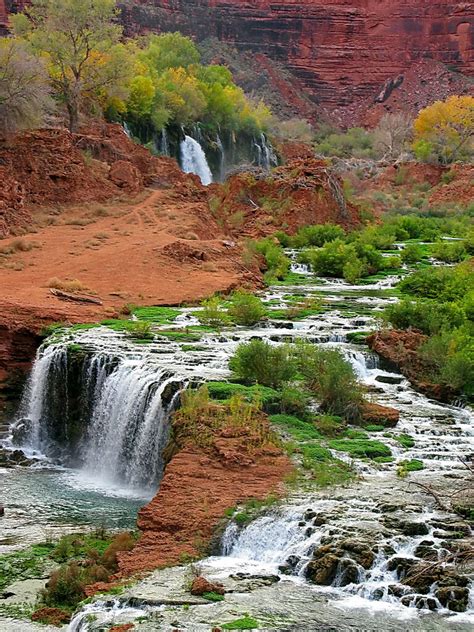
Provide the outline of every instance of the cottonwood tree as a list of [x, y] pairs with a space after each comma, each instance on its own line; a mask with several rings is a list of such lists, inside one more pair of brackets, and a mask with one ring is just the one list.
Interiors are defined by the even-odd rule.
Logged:
[[374, 147], [379, 154], [387, 159], [396, 159], [401, 155], [408, 142], [412, 136], [412, 120], [406, 113], [398, 113], [392, 114], [388, 113], [383, 116], [374, 132]]
[[442, 164], [447, 164], [463, 156], [468, 157], [473, 153], [474, 125], [474, 96], [453, 96], [444, 101], [437, 101], [420, 112], [414, 123], [415, 139], [414, 151], [420, 158], [427, 157], [431, 152]]
[[51, 109], [53, 104], [49, 94], [48, 78], [44, 63], [29, 53], [21, 43], [11, 38], [2, 38], [0, 42], [0, 134], [4, 135], [15, 131], [19, 129], [38, 126], [42, 123], [46, 112]]
[[27, 42], [33, 50], [45, 58], [49, 67], [50, 80], [55, 97], [67, 108], [69, 129], [75, 132], [78, 126], [80, 113], [85, 104], [93, 102], [102, 103], [109, 97], [126, 96], [126, 88], [131, 77], [133, 66], [132, 57], [125, 46], [119, 43], [123, 30], [116, 22], [115, 0], [32, 0], [31, 6], [24, 13], [11, 17], [15, 32]]

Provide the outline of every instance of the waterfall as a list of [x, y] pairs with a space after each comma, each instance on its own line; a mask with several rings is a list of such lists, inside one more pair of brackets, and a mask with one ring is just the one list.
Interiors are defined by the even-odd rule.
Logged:
[[203, 185], [207, 186], [213, 181], [212, 174], [208, 165], [205, 154], [200, 144], [190, 136], [186, 135], [180, 146], [182, 168], [185, 173], [191, 173], [198, 175]]
[[217, 134], [216, 139], [216, 144], [220, 154], [220, 171], [219, 175], [220, 181], [224, 181], [225, 171], [225, 150], [221, 139], [219, 135], [220, 134]]
[[78, 356], [69, 353], [67, 345], [57, 344], [40, 348], [21, 404], [14, 434], [22, 434], [23, 447], [70, 464], [79, 465], [86, 475], [109, 484], [124, 484], [130, 488], [147, 489], [155, 485], [161, 477], [164, 465], [161, 455], [169, 436], [169, 418], [184, 383], [183, 379], [171, 372], [150, 363], [148, 357], [120, 358], [103, 352], [85, 353]]
[[273, 147], [266, 137], [264, 133], [262, 132], [259, 139], [254, 141], [254, 145], [257, 152], [257, 162], [258, 166], [268, 171], [272, 166], [277, 166], [278, 160], [274, 151]]
[[152, 371], [146, 363], [139, 367], [134, 361], [124, 361], [104, 382], [100, 396], [92, 412], [92, 417], [86, 434], [83, 459], [85, 472], [105, 481], [123, 481], [131, 487], [150, 487], [160, 478], [163, 468], [162, 451], [166, 444], [169, 432], [168, 417], [175, 401], [174, 396], [166, 403], [165, 393], [169, 386], [176, 393], [182, 384], [164, 370]]
[[124, 120], [123, 125], [123, 127], [124, 131], [128, 138], [132, 139], [132, 134], [130, 129], [127, 123]]
[[160, 141], [159, 150], [162, 155], [166, 156], [170, 156], [170, 152], [169, 141], [167, 132], [166, 128], [161, 129]]

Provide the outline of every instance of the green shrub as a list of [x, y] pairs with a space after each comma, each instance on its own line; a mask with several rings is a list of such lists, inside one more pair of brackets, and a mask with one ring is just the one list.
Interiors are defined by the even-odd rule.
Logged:
[[438, 303], [434, 301], [426, 300], [414, 301], [404, 300], [387, 307], [383, 313], [383, 318], [397, 329], [416, 329], [429, 335], [435, 334], [444, 330], [449, 330], [461, 326], [465, 319], [465, 314], [462, 308], [456, 303]]
[[361, 279], [365, 274], [367, 270], [366, 265], [359, 258], [355, 258], [346, 262], [343, 268], [343, 276], [346, 281], [350, 283], [355, 283]]
[[283, 413], [296, 416], [302, 419], [306, 419], [308, 415], [308, 409], [310, 398], [308, 393], [304, 390], [295, 386], [288, 385], [284, 385], [281, 391], [281, 409]]
[[460, 241], [448, 242], [450, 241], [438, 241], [432, 248], [432, 256], [437, 259], [446, 263], [458, 263], [462, 261], [466, 258], [467, 254], [466, 248], [464, 242]]
[[250, 326], [254, 325], [260, 321], [266, 314], [265, 306], [260, 298], [250, 293], [243, 290], [240, 290], [233, 293], [231, 297], [231, 304], [228, 310], [229, 315], [235, 323], [239, 325]]
[[402, 280], [399, 286], [400, 292], [422, 298], [433, 298], [440, 302], [444, 302], [455, 301], [464, 297], [469, 291], [474, 289], [474, 276], [472, 267], [468, 261], [453, 268], [446, 268], [438, 267], [419, 270]]
[[219, 330], [229, 324], [230, 320], [226, 310], [224, 309], [222, 301], [219, 297], [215, 296], [201, 302], [202, 309], [196, 314], [200, 322], [204, 325], [212, 327]]
[[288, 346], [274, 346], [257, 338], [247, 343], [240, 344], [228, 365], [237, 379], [250, 384], [258, 384], [274, 388], [278, 388], [293, 378], [295, 374], [295, 363]]
[[263, 256], [266, 262], [267, 272], [265, 276], [267, 283], [270, 283], [275, 280], [283, 279], [287, 274], [290, 268], [290, 260], [285, 254], [281, 246], [269, 237], [258, 242], [253, 242], [251, 246], [255, 252]]
[[424, 255], [424, 250], [420, 245], [416, 244], [407, 244], [401, 253], [401, 258], [404, 264], [413, 264], [421, 261]]
[[301, 227], [295, 236], [287, 243], [287, 247], [290, 245], [296, 248], [301, 248], [311, 246], [321, 247], [327, 243], [339, 239], [343, 239], [345, 236], [345, 231], [341, 226], [334, 224], [327, 223], [325, 224]]
[[48, 581], [44, 590], [40, 593], [41, 601], [47, 606], [53, 607], [60, 606], [73, 607], [85, 597], [85, 583], [84, 570], [76, 563], [72, 563], [64, 566], [53, 572]]
[[342, 418], [338, 416], [328, 415], [319, 415], [314, 422], [315, 426], [319, 432], [323, 435], [327, 437], [335, 437], [339, 435], [346, 429], [346, 425]]
[[146, 321], [127, 321], [125, 326], [125, 330], [128, 336], [132, 337], [131, 338], [143, 340], [147, 339], [151, 340], [154, 336], [152, 331], [150, 322]]
[[351, 364], [343, 356], [337, 349], [324, 349], [311, 344], [301, 343], [297, 347], [296, 354], [298, 361], [298, 368], [308, 388], [321, 401], [321, 410], [332, 415], [338, 415], [352, 420], [359, 419], [363, 392]]
[[310, 469], [313, 465], [315, 461], [327, 461], [333, 458], [330, 451], [326, 448], [318, 445], [301, 445], [301, 451], [303, 455], [303, 467]]

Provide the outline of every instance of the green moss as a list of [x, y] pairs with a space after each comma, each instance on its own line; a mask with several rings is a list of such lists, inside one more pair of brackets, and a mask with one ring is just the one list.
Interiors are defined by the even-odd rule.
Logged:
[[213, 602], [219, 602], [224, 600], [224, 596], [218, 593], [214, 592], [205, 592], [207, 593], [203, 593], [202, 597], [207, 600]]
[[182, 312], [182, 310], [176, 308], [157, 306], [155, 307], [138, 307], [133, 309], [133, 313], [138, 319], [157, 324], [168, 324], [173, 322]]
[[222, 624], [218, 626], [225, 630], [250, 630], [259, 628], [259, 622], [252, 617], [246, 614], [245, 616], [241, 618], [228, 623]]
[[315, 461], [327, 461], [333, 458], [330, 451], [326, 448], [319, 445], [302, 445], [300, 449], [303, 456], [303, 467], [310, 469], [313, 465]]
[[201, 334], [183, 330], [161, 330], [156, 334], [159, 336], [163, 336], [171, 341], [176, 342], [183, 342], [188, 343], [197, 342], [201, 340]]
[[415, 440], [410, 435], [404, 434], [400, 434], [402, 435], [395, 436], [394, 438], [399, 444], [408, 449], [409, 448], [413, 448], [415, 445]]
[[424, 465], [422, 461], [417, 459], [410, 460], [401, 461], [398, 463], [397, 474], [402, 478], [407, 477], [408, 473], [413, 472], [420, 471], [424, 469]]
[[211, 398], [218, 400], [227, 400], [237, 394], [242, 396], [249, 401], [253, 401], [257, 399], [261, 402], [263, 409], [269, 412], [277, 412], [281, 396], [279, 392], [271, 388], [257, 385], [251, 386], [246, 386], [241, 384], [228, 382], [208, 382], [206, 385]]
[[364, 429], [368, 432], [381, 432], [385, 430], [385, 427], [382, 425], [372, 424], [370, 424], [364, 427]]
[[333, 439], [328, 442], [329, 447], [334, 450], [346, 452], [355, 458], [368, 458], [373, 459], [377, 457], [388, 457], [392, 456], [390, 448], [381, 442], [376, 440], [354, 439]]
[[305, 422], [292, 415], [278, 414], [270, 417], [271, 423], [288, 432], [296, 440], [301, 441], [305, 441], [314, 439], [318, 439], [322, 437], [321, 433], [317, 430], [312, 422]]

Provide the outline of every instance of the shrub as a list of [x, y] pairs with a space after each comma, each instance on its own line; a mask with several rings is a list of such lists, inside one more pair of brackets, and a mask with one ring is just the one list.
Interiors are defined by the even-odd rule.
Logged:
[[250, 384], [259, 384], [274, 388], [278, 388], [293, 377], [295, 373], [295, 364], [289, 349], [285, 346], [274, 346], [259, 339], [255, 339], [247, 343], [240, 344], [230, 361], [229, 366], [236, 378]]
[[403, 293], [424, 298], [432, 298], [442, 302], [455, 301], [464, 297], [469, 290], [473, 289], [473, 271], [470, 262], [466, 262], [453, 268], [443, 268], [439, 267], [420, 270], [412, 274], [400, 282], [399, 289]]
[[40, 594], [41, 600], [45, 605], [53, 607], [59, 605], [73, 607], [85, 597], [85, 593], [84, 570], [76, 563], [72, 563], [64, 566], [53, 572], [45, 588]]
[[262, 301], [260, 298], [244, 290], [240, 290], [233, 293], [231, 299], [231, 304], [228, 311], [229, 315], [235, 323], [239, 325], [250, 326], [254, 325], [260, 321], [266, 314], [266, 310]]
[[358, 382], [352, 366], [337, 349], [323, 349], [316, 346], [304, 343], [300, 343], [297, 348], [298, 369], [302, 375], [307, 386], [320, 400], [322, 411], [354, 420], [359, 418], [362, 401], [362, 388]]
[[214, 296], [202, 302], [202, 309], [197, 314], [200, 322], [204, 325], [219, 329], [220, 329], [229, 324], [229, 318], [227, 313], [223, 306], [222, 302], [218, 297]]
[[431, 335], [444, 330], [449, 330], [458, 327], [464, 323], [465, 315], [461, 307], [455, 303], [438, 303], [434, 301], [426, 300], [415, 301], [403, 300], [401, 302], [388, 306], [383, 313], [383, 318], [390, 323], [397, 329], [416, 329], [426, 334]]
[[52, 277], [48, 282], [48, 287], [71, 293], [83, 291], [87, 289], [82, 282], [76, 279], [70, 280], [62, 280], [57, 277]]
[[458, 263], [464, 260], [467, 255], [465, 244], [461, 241], [456, 241], [452, 242], [446, 241], [438, 241], [432, 248], [432, 254], [434, 258], [447, 263]]
[[280, 393], [274, 389], [259, 385], [249, 386], [227, 382], [208, 382], [206, 385], [209, 396], [213, 399], [218, 400], [227, 400], [237, 394], [241, 396], [249, 402], [257, 401], [261, 403], [263, 409], [270, 412], [280, 408]]
[[287, 242], [287, 246], [291, 245], [296, 248], [299, 248], [311, 246], [321, 247], [328, 242], [338, 239], [343, 239], [345, 236], [345, 231], [341, 226], [334, 224], [327, 223], [325, 224], [301, 227], [295, 236]]
[[342, 418], [338, 416], [330, 415], [319, 415], [314, 422], [315, 426], [319, 432], [325, 436], [331, 437], [335, 437], [341, 434], [345, 429], [346, 425]]
[[417, 244], [407, 244], [401, 254], [401, 258], [404, 263], [409, 264], [413, 264], [419, 262], [423, 258], [424, 254], [423, 248]]
[[295, 415], [304, 420], [308, 415], [308, 409], [310, 398], [308, 393], [304, 390], [295, 386], [288, 385], [284, 385], [281, 391], [281, 396], [280, 403], [282, 412], [291, 415]]
[[275, 280], [282, 279], [286, 276], [290, 268], [290, 260], [285, 254], [281, 246], [269, 237], [258, 242], [253, 242], [252, 246], [255, 252], [263, 256], [265, 260], [267, 271], [265, 277], [266, 282], [270, 283]]
[[350, 283], [354, 283], [360, 280], [365, 274], [367, 270], [366, 265], [359, 258], [355, 258], [346, 262], [343, 268], [343, 276], [346, 281]]
[[125, 333], [132, 338], [141, 340], [152, 339], [154, 336], [152, 331], [150, 322], [146, 321], [127, 321], [125, 324]]

